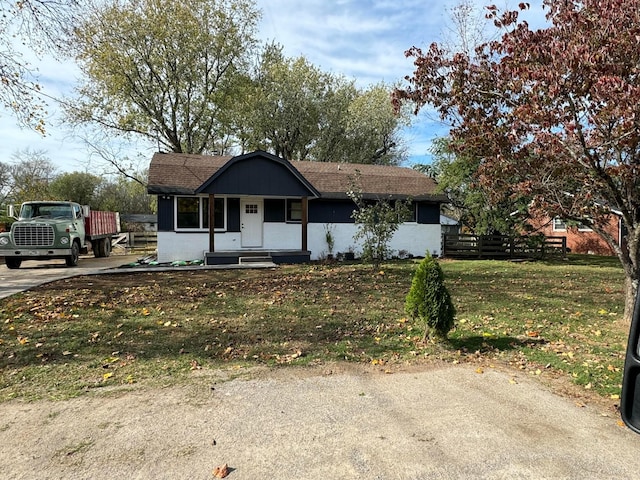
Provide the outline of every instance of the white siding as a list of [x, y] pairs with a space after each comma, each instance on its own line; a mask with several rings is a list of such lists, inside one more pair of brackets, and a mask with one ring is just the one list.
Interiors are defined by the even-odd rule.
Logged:
[[[414, 256], [424, 256], [427, 251], [433, 255], [441, 255], [441, 226], [437, 224], [425, 224], [409, 223], [400, 226], [389, 245], [395, 255], [402, 250]], [[204, 253], [209, 249], [209, 236], [207, 232], [197, 233], [160, 232], [158, 234], [158, 261], [162, 263], [180, 260], [204, 260]], [[357, 225], [347, 223], [343, 224], [308, 224], [308, 248], [311, 252], [311, 259], [316, 260], [326, 257], [329, 253], [326, 241], [326, 228], [330, 229], [334, 239], [333, 254], [344, 253], [351, 249], [357, 256], [363, 249], [354, 243], [353, 237], [357, 230]], [[301, 248], [301, 224], [264, 223], [263, 250], [297, 250]], [[217, 251], [229, 251], [240, 250], [241, 240], [239, 232], [215, 233], [215, 247]]]
[[[441, 226], [437, 224], [426, 224], [408, 223], [400, 226], [395, 233], [389, 246], [393, 254], [397, 255], [399, 251], [403, 250], [412, 255], [422, 257], [427, 251], [433, 255], [441, 255]], [[339, 224], [309, 224], [308, 231], [308, 246], [311, 253], [311, 259], [316, 260], [324, 257], [329, 253], [326, 241], [326, 229], [330, 229], [334, 239], [333, 255], [346, 252], [351, 248], [357, 256], [362, 250], [361, 246], [356, 244], [353, 239], [358, 227], [354, 224], [341, 223]]]

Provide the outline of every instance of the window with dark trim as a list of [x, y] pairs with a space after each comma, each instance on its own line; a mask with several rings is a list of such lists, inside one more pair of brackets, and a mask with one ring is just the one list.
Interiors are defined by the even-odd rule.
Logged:
[[287, 199], [287, 222], [302, 222], [302, 201], [294, 199]]
[[408, 206], [409, 209], [409, 213], [407, 217], [406, 222], [413, 222], [413, 223], [417, 222], [417, 205], [415, 202], [411, 202]]

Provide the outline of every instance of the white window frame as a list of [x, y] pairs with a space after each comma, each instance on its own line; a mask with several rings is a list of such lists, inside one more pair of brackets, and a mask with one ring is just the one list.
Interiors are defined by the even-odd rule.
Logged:
[[[204, 232], [209, 231], [209, 227], [204, 227], [205, 222], [204, 215], [204, 202], [209, 202], [209, 196], [197, 196], [181, 195], [174, 198], [174, 226], [176, 232]], [[180, 198], [198, 199], [198, 227], [178, 227], [178, 202]], [[223, 212], [224, 216], [223, 223], [223, 227], [213, 229], [217, 232], [225, 232], [227, 229], [227, 201], [226, 197], [220, 197], [216, 196], [214, 200], [223, 199]]]
[[566, 232], [567, 230], [566, 222], [560, 218], [559, 217], [555, 217], [552, 222], [552, 227], [553, 231], [559, 231]]
[[[302, 222], [302, 203], [302, 199], [296, 198], [287, 198], [285, 201], [285, 222], [287, 223], [291, 223], [298, 224]], [[290, 219], [289, 216], [290, 209], [289, 207], [291, 202], [299, 202], [300, 204], [300, 214], [301, 218], [298, 220], [294, 219]]]

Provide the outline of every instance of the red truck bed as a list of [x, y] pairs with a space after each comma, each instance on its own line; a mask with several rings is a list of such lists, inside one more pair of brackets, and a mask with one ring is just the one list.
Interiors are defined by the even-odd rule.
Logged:
[[85, 219], [85, 234], [90, 238], [96, 238], [104, 236], [115, 235], [119, 230], [118, 225], [119, 221], [117, 212], [101, 211], [90, 211], [89, 217]]

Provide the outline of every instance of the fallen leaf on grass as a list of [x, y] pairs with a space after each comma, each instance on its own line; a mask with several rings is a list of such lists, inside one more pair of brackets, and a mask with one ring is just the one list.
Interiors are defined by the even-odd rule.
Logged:
[[229, 472], [228, 466], [229, 465], [225, 464], [221, 466], [219, 466], [214, 468], [213, 473], [214, 477], [219, 478], [224, 478], [228, 476]]

